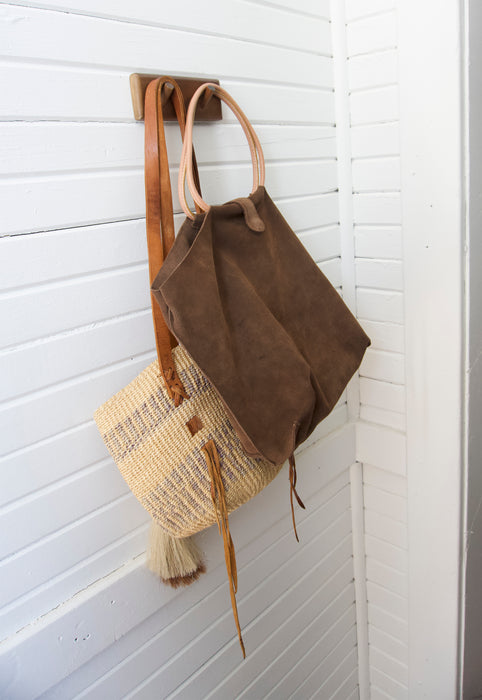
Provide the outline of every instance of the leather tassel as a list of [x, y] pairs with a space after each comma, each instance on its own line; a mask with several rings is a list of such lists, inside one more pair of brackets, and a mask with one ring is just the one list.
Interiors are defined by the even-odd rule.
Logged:
[[229, 583], [232, 608], [240, 645], [243, 654], [243, 658], [246, 658], [246, 654], [240, 626], [235, 595], [238, 586], [236, 560], [234, 546], [229, 529], [228, 513], [224, 486], [222, 481], [219, 455], [214, 440], [209, 440], [202, 448], [205, 455], [211, 482], [211, 494], [215, 513], [219, 531], [223, 536], [225, 559]]
[[296, 499], [298, 504], [301, 508], [305, 509], [305, 506], [298, 494], [296, 490], [297, 475], [296, 468], [296, 464], [294, 454], [293, 452], [289, 458], [289, 470], [290, 492], [290, 500], [292, 519], [293, 526], [294, 532], [297, 542], [299, 542], [296, 526], [295, 516], [294, 512], [293, 495], [294, 495]]

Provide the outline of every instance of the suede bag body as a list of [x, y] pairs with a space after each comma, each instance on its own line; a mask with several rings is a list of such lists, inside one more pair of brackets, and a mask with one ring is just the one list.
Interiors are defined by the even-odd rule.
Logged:
[[185, 220], [168, 255], [151, 288], [171, 332], [187, 350], [214, 386], [223, 402], [245, 450], [249, 455], [263, 458], [276, 465], [284, 462], [330, 412], [360, 364], [370, 340], [335, 289], [315, 263], [261, 185], [250, 196], [219, 206], [210, 206], [207, 212]]

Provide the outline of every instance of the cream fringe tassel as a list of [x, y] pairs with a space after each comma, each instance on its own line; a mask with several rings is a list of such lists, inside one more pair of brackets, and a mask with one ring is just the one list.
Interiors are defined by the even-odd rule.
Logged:
[[164, 583], [175, 588], [188, 585], [197, 580], [206, 569], [202, 559], [202, 555], [195, 542], [193, 537], [181, 538], [175, 538], [170, 535], [152, 520], [149, 538], [149, 543], [147, 557], [147, 564], [150, 570], [159, 576]]

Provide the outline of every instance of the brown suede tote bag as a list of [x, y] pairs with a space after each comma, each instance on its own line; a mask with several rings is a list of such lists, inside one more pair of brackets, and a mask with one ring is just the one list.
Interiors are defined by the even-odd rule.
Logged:
[[[264, 161], [261, 145], [250, 122], [228, 93], [217, 85], [206, 83], [197, 90], [189, 105], [179, 179], [180, 201], [187, 216], [166, 259], [151, 288], [171, 332], [187, 350], [216, 389], [247, 453], [277, 464], [282, 464], [330, 412], [360, 364], [370, 340], [337, 292], [318, 267], [264, 189]], [[251, 194], [218, 206], [209, 206], [198, 192], [193, 173], [192, 130], [196, 106], [204, 90], [210, 90], [229, 106], [238, 119], [247, 137], [253, 165], [253, 188]], [[184, 185], [186, 177], [193, 200], [203, 213], [193, 214], [186, 203]]]

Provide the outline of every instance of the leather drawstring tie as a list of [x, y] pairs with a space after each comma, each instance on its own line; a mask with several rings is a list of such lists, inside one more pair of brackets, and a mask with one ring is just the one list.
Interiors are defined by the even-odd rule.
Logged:
[[235, 595], [237, 591], [237, 571], [234, 546], [229, 529], [228, 512], [224, 487], [221, 476], [221, 469], [219, 455], [214, 440], [210, 439], [202, 448], [205, 455], [209, 473], [211, 480], [211, 494], [215, 513], [219, 531], [223, 538], [226, 566], [228, 575], [232, 608], [239, 640], [244, 659], [246, 654], [241, 632]]
[[168, 391], [170, 394], [170, 398], [174, 398], [175, 407], [178, 407], [182, 402], [183, 398], [189, 399], [189, 397], [184, 388], [179, 377], [172, 367], [169, 367], [165, 373], [164, 371], [164, 376], [166, 383]]
[[293, 499], [293, 494], [301, 508], [305, 509], [305, 506], [298, 494], [296, 490], [297, 475], [296, 468], [294, 453], [293, 452], [289, 458], [289, 470], [290, 492], [290, 499], [292, 519], [295, 536], [297, 541], [299, 542], [296, 526], [294, 510]]

